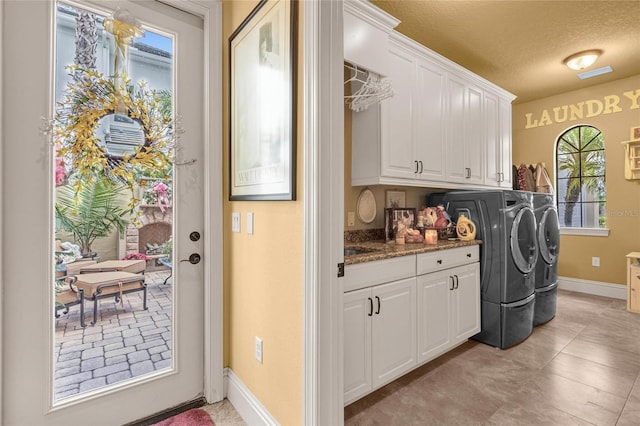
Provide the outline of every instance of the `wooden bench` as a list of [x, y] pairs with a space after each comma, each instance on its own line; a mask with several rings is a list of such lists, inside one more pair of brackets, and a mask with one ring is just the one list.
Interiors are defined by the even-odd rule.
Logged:
[[147, 290], [144, 275], [129, 272], [119, 271], [85, 273], [78, 275], [74, 286], [84, 291], [84, 299], [94, 301], [92, 326], [97, 322], [98, 300], [112, 296], [115, 298], [116, 303], [120, 302], [124, 294], [140, 291], [143, 291], [143, 309], [147, 311]]

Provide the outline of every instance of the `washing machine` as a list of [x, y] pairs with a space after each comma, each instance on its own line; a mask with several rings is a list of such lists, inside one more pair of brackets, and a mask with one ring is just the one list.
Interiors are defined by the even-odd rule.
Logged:
[[504, 349], [523, 341], [532, 333], [535, 302], [535, 268], [537, 264], [538, 252], [535, 217], [532, 206], [532, 193], [523, 191], [476, 190], [472, 191], [454, 191], [430, 194], [426, 202], [431, 206], [442, 204], [455, 222], [461, 213], [476, 223], [476, 238], [482, 240], [480, 247], [481, 302], [481, 332], [471, 338], [487, 344]]
[[533, 193], [533, 206], [537, 227], [537, 235], [539, 254], [535, 270], [535, 289], [536, 299], [534, 317], [534, 326], [545, 323], [554, 318], [556, 313], [558, 280], [557, 268], [560, 242], [559, 222], [553, 194]]

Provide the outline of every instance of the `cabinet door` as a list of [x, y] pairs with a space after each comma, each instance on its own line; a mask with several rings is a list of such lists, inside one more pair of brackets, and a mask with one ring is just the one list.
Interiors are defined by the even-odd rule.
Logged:
[[372, 332], [372, 341], [373, 385], [374, 389], [398, 377], [413, 368], [416, 364], [416, 280], [415, 277], [379, 286], [372, 289], [372, 294], [374, 302], [374, 310]]
[[[408, 52], [391, 43], [388, 59], [390, 72], [389, 77], [393, 88], [394, 96], [381, 102], [381, 176], [411, 179], [417, 179], [418, 164], [413, 151], [413, 117], [415, 81], [415, 58]], [[371, 149], [375, 149], [375, 141], [371, 141]]]
[[470, 84], [462, 78], [454, 74], [448, 73], [447, 88], [449, 103], [449, 108], [446, 169], [448, 181], [469, 184], [484, 184], [485, 141], [483, 117], [483, 90]]
[[484, 184], [485, 145], [483, 111], [483, 90], [473, 85], [467, 85], [466, 90], [466, 104], [464, 124], [466, 128], [465, 148], [467, 173], [467, 183], [478, 184]]
[[368, 393], [372, 388], [371, 371], [371, 309], [371, 288], [359, 290], [345, 293], [343, 301], [344, 305], [343, 318], [344, 340], [343, 344], [344, 348], [344, 401], [345, 405]]
[[464, 145], [465, 137], [465, 128], [464, 124], [465, 116], [465, 82], [450, 74], [447, 83], [448, 101], [449, 99], [448, 112], [448, 130], [446, 160], [446, 172], [448, 181], [453, 182], [465, 182], [467, 174], [466, 171], [465, 149]]
[[505, 188], [512, 188], [512, 183], [514, 178], [512, 175], [512, 108], [511, 101], [502, 99], [500, 101], [500, 130], [501, 134], [500, 143], [500, 168], [502, 173], [501, 186]]
[[455, 278], [457, 283], [456, 288], [452, 293], [452, 300], [454, 317], [453, 322], [454, 331], [453, 340], [454, 344], [466, 339], [480, 331], [480, 286], [479, 263], [474, 263], [449, 270], [449, 274]]
[[486, 144], [485, 185], [500, 186], [502, 175], [501, 150], [502, 148], [501, 143], [502, 133], [500, 115], [500, 105], [498, 97], [490, 93], [485, 93], [484, 100], [485, 125], [486, 139]]
[[435, 64], [424, 61], [418, 61], [416, 69], [416, 86], [414, 107], [415, 155], [419, 163], [419, 169], [418, 178], [431, 181], [441, 181], [445, 179], [445, 110], [446, 106], [445, 99], [446, 94], [445, 90], [446, 74], [444, 69]]
[[448, 270], [419, 276], [417, 280], [417, 308], [418, 324], [417, 328], [418, 338], [418, 363], [425, 362], [438, 356], [451, 346], [452, 327], [451, 320], [451, 305], [450, 300], [453, 289], [453, 280]]

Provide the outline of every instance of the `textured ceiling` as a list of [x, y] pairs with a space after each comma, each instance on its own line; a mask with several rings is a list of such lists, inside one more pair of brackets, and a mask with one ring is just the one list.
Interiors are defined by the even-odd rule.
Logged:
[[[538, 0], [520, 1], [512, 0], [496, 1], [372, 0], [371, 2], [401, 21], [396, 30], [516, 95], [515, 103], [521, 103], [640, 74], [640, 0], [626, 1], [548, 1]], [[597, 62], [585, 71], [611, 65], [614, 72], [584, 80], [577, 78], [578, 71], [571, 70], [562, 63], [565, 58], [577, 52], [598, 48], [604, 52]]]

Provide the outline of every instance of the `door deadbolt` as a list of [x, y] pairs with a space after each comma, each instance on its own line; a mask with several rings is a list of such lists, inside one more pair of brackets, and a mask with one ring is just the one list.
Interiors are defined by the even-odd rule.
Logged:
[[197, 264], [201, 261], [201, 257], [199, 254], [195, 253], [194, 253], [190, 255], [188, 259], [184, 259], [179, 262], [185, 262], [187, 261], [191, 263], [192, 264]]
[[194, 231], [190, 233], [189, 237], [191, 241], [198, 241], [200, 238], [200, 233], [196, 231]]

